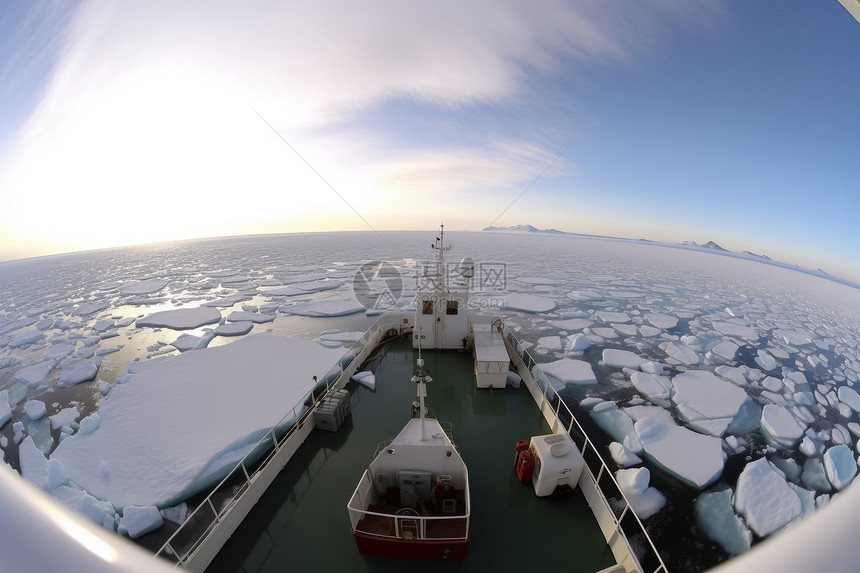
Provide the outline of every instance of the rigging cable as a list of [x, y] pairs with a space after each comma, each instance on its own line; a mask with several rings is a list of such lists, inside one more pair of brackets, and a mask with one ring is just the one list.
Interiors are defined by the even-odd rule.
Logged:
[[378, 231], [335, 189], [302, 155], [298, 151], [298, 150], [289, 143], [278, 130], [273, 127], [257, 110], [252, 107], [254, 112], [279, 138], [279, 139], [293, 151], [297, 157], [303, 161], [319, 179], [347, 205], [387, 246], [388, 244]]
[[597, 119], [580, 131], [577, 135], [550, 163], [522, 190], [486, 227], [490, 227], [495, 223], [551, 168], [566, 154], [568, 150], [596, 124]]

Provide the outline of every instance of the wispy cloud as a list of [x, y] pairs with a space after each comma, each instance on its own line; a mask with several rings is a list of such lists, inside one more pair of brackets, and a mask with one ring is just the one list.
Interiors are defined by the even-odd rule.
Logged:
[[[308, 201], [303, 192], [314, 183], [306, 169], [291, 163], [249, 108], [254, 107], [334, 184], [357, 185], [351, 200], [372, 223], [374, 205], [382, 204], [373, 192], [395, 201], [399, 190], [461, 189], [513, 185], [531, 179], [557, 152], [562, 135], [549, 142], [536, 139], [540, 128], [516, 131], [501, 123], [482, 133], [470, 132], [469, 117], [488, 105], [497, 107], [500, 117], [515, 109], [524, 122], [540, 117], [541, 109], [521, 109], [522, 101], [537, 101], [535, 78], [570, 77], [588, 66], [622, 65], [659, 43], [662, 28], [692, 17], [704, 22], [716, 10], [710, 2], [692, 8], [672, 2], [612, 9], [606, 2], [376, 2], [346, 3], [327, 1], [286, 5], [275, 1], [119, 3], [95, 0], [82, 3], [69, 27], [68, 38], [40, 104], [12, 144], [0, 176], [4, 190], [0, 220], [20, 240], [33, 240], [47, 229], [55, 230], [54, 242], [76, 238], [80, 246], [94, 246], [103, 239], [82, 224], [67, 225], [68, 218], [107, 220], [135, 218], [136, 233], [126, 223], [111, 233], [120, 242], [151, 239], [156, 235], [249, 232], [260, 213], [225, 218], [218, 211], [223, 201], [249, 190], [275, 208], [298, 208]], [[428, 110], [465, 122], [448, 134], [469, 143], [417, 144], [439, 138], [438, 124], [412, 136], [410, 148], [390, 148], [398, 126], [374, 133], [360, 119], [394, 101], [407, 101], [416, 115]]]

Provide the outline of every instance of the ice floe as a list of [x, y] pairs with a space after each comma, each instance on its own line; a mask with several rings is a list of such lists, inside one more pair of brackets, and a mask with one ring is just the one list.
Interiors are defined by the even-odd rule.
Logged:
[[636, 422], [634, 426], [635, 432], [645, 452], [657, 465], [684, 482], [700, 490], [713, 482], [722, 474], [725, 461], [720, 439], [700, 434], [681, 426], [677, 426], [658, 419], [646, 418]]
[[851, 449], [847, 446], [842, 444], [830, 448], [825, 451], [823, 457], [823, 463], [826, 475], [828, 480], [837, 491], [843, 489], [853, 481], [857, 473], [858, 466]]
[[234, 311], [226, 317], [227, 322], [249, 322], [257, 324], [261, 324], [271, 322], [275, 320], [276, 316], [271, 314], [265, 314], [257, 312], [238, 311]]
[[637, 369], [643, 364], [649, 361], [631, 351], [616, 349], [605, 349], [602, 354], [603, 362], [608, 366]]
[[250, 332], [254, 328], [254, 323], [250, 321], [238, 321], [218, 325], [213, 331], [215, 335], [222, 336], [241, 336]]
[[219, 322], [221, 319], [221, 313], [215, 308], [202, 306], [194, 308], [183, 308], [156, 312], [143, 318], [137, 319], [135, 323], [137, 327], [163, 327], [178, 330], [194, 329], [202, 326]]
[[375, 375], [370, 371], [361, 371], [363, 372], [358, 372], [352, 375], [351, 379], [363, 385], [372, 390], [375, 390], [376, 384]]
[[52, 360], [45, 361], [20, 368], [12, 377], [11, 381], [23, 384], [32, 389], [43, 389], [48, 387], [48, 377], [50, 373], [57, 364]]
[[650, 486], [650, 471], [646, 468], [637, 468], [635, 469], [622, 469], [617, 471], [616, 478], [620, 488], [636, 513], [641, 519], [645, 519], [657, 513], [666, 503], [666, 498], [655, 488]]
[[343, 285], [341, 282], [332, 280], [316, 280], [291, 284], [286, 286], [274, 287], [258, 287], [258, 291], [267, 296], [296, 296], [336, 289]]
[[634, 424], [632, 418], [625, 412], [619, 408], [615, 402], [609, 401], [596, 404], [591, 410], [590, 414], [597, 424], [615, 440], [619, 442], [632, 452], [637, 454], [643, 452], [643, 447], [634, 429]]
[[736, 510], [744, 516], [747, 524], [758, 536], [766, 536], [784, 527], [802, 515], [802, 505], [799, 497], [786, 481], [784, 475], [773, 467], [766, 458], [761, 458], [746, 465], [739, 477], [735, 491], [734, 505]]
[[665, 352], [669, 357], [671, 359], [685, 365], [689, 366], [698, 365], [701, 360], [698, 353], [683, 343], [672, 341], [659, 344], [659, 348]]
[[[70, 479], [94, 496], [111, 502], [115, 507], [156, 505], [163, 507], [207, 486], [241, 458], [262, 435], [283, 416], [288, 404], [297, 404], [314, 384], [312, 377], [323, 375], [342, 353], [324, 348], [311, 341], [289, 337], [260, 334], [241, 339], [233, 343], [163, 359], [144, 369], [129, 382], [115, 387], [104, 400], [99, 410], [100, 422], [99, 428], [88, 434], [78, 433], [62, 441], [50, 457], [62, 462]], [[188, 404], [194, 404], [194, 410], [207, 413], [189, 423]], [[236, 408], [237, 381], [241, 381], [243, 408]], [[101, 469], [103, 462], [111, 469], [107, 476]]]
[[597, 311], [594, 315], [596, 319], [606, 323], [626, 323], [631, 321], [630, 316], [625, 312]]
[[669, 378], [664, 376], [659, 376], [650, 373], [638, 371], [633, 371], [630, 376], [632, 382], [635, 388], [641, 393], [648, 398], [655, 401], [667, 401], [671, 396], [671, 390], [672, 386]]
[[[46, 408], [45, 403], [39, 400], [28, 400], [25, 404], [25, 412], [30, 420], [38, 420], [44, 417], [47, 411]], [[0, 405], [2, 405], [2, 397], [0, 397]], [[0, 421], [2, 421], [2, 416], [0, 416]]]
[[67, 387], [75, 385], [85, 381], [91, 380], [96, 377], [99, 367], [98, 363], [91, 361], [83, 361], [66, 368], [64, 368], [60, 375], [57, 384], [60, 387]]
[[11, 348], [16, 348], [31, 344], [44, 338], [45, 334], [39, 330], [33, 330], [13, 335], [7, 344]]
[[714, 329], [722, 334], [747, 340], [758, 340], [759, 336], [755, 329], [751, 326], [718, 321], [713, 323]]
[[124, 508], [120, 522], [121, 531], [125, 531], [131, 539], [135, 539], [162, 526], [163, 520], [158, 508], [154, 506], [136, 506], [132, 505]]
[[0, 390], [0, 427], [6, 424], [11, 418], [11, 409], [9, 401], [8, 389], [3, 389], [5, 390]]
[[124, 294], [132, 294], [136, 295], [151, 294], [161, 291], [168, 283], [167, 281], [156, 279], [148, 279], [132, 283], [124, 284], [119, 287], [120, 292]]
[[569, 319], [552, 321], [552, 325], [558, 328], [571, 331], [581, 330], [592, 326], [593, 322], [583, 318], [571, 318]]
[[678, 318], [670, 315], [658, 313], [649, 313], [644, 316], [645, 320], [658, 329], [668, 330], [676, 327], [678, 323]]
[[743, 389], [719, 378], [711, 372], [699, 370], [688, 370], [672, 378], [674, 392], [672, 398], [682, 416], [689, 422], [690, 426], [715, 436], [722, 436], [738, 412], [741, 406], [747, 399], [747, 394]]
[[761, 426], [766, 435], [777, 444], [786, 447], [792, 447], [804, 434], [805, 428], [800, 425], [795, 417], [784, 406], [777, 404], [766, 404], [763, 408], [761, 419]]
[[729, 555], [738, 555], [751, 547], [752, 535], [745, 525], [743, 521], [734, 511], [732, 504], [732, 490], [725, 488], [701, 493], [695, 501], [694, 510], [697, 525], [701, 528], [709, 538], [717, 542]]
[[533, 369], [538, 370], [548, 377], [555, 380], [562, 387], [567, 384], [583, 385], [596, 384], [597, 380], [589, 363], [581, 360], [564, 358], [553, 362], [536, 365]]
[[318, 301], [295, 305], [288, 307], [288, 312], [295, 315], [313, 317], [334, 317], [347, 315], [365, 311], [364, 306], [351, 299], [326, 299]]
[[525, 294], [510, 294], [503, 297], [502, 308], [509, 310], [519, 311], [533, 313], [542, 313], [551, 311], [557, 307], [556, 303], [552, 300], [542, 296]]
[[628, 467], [637, 465], [642, 463], [642, 459], [622, 444], [618, 442], [612, 442], [609, 446], [609, 450], [613, 460], [621, 467]]

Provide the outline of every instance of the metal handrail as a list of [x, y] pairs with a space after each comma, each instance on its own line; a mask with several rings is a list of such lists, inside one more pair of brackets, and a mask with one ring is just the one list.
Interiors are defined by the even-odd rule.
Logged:
[[[317, 384], [277, 423], [271, 428], [227, 474], [186, 518], [154, 555], [163, 557], [172, 556], [176, 561], [176, 565], [185, 565], [193, 554], [212, 533], [214, 529], [236, 502], [249, 491], [249, 487], [257, 476], [267, 468], [273, 456], [302, 426], [313, 413], [320, 402], [339, 380], [343, 373], [351, 368], [362, 352], [371, 342], [376, 334], [390, 328], [394, 323], [389, 323], [393, 317], [381, 316], [367, 329], [362, 337], [353, 344]], [[206, 507], [214, 516], [209, 524], [187, 550], [181, 553], [174, 548], [174, 541], [198, 515]], [[229, 481], [237, 476], [240, 470], [243, 480], [236, 494], [217, 510], [212, 498]], [[249, 471], [249, 466], [254, 466], [271, 446], [273, 448], [255, 470]], [[287, 426], [292, 427], [278, 440], [279, 430]], [[325, 385], [317, 394], [319, 384]], [[309, 398], [311, 403], [304, 407]], [[350, 361], [344, 365], [348, 356]], [[305, 408], [299, 415], [300, 408]]]
[[[654, 556], [658, 562], [658, 566], [654, 569], [654, 573], [661, 572], [666, 573], [667, 569], [665, 563], [656, 548], [653, 541], [603, 458], [570, 409], [546, 377], [542, 370], [537, 368], [538, 375], [531, 373], [537, 383], [538, 376], [543, 378], [540, 389], [545, 399], [548, 391], [552, 393], [552, 397], [556, 402], [554, 415], [560, 422], [559, 411], [563, 408], [570, 419], [566, 432], [573, 437], [572, 432], [575, 426], [583, 440], [580, 453], [584, 455], [587, 449], [600, 461], [598, 476], [594, 476], [595, 485], [606, 501], [606, 495], [601, 488], [599, 482], [604, 473], [611, 480], [624, 502], [625, 506], [620, 516], [615, 516], [615, 512], [611, 512], [615, 521], [616, 529], [627, 538], [629, 538], [621, 521], [629, 511], [638, 526], [637, 530], [641, 532], [648, 543]], [[533, 365], [539, 366], [539, 364], [527, 350], [513, 332], [504, 327], [506, 337], [511, 345], [530, 370], [529, 362]], [[585, 469], [590, 472], [590, 468], [586, 465]], [[524, 381], [528, 382], [524, 377]]]

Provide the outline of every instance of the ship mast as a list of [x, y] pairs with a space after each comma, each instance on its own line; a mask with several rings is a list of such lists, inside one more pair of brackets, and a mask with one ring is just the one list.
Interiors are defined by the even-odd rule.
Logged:
[[436, 287], [436, 295], [447, 292], [447, 288], [444, 263], [444, 252], [451, 249], [452, 245], [445, 246], [444, 241], [444, 224], [440, 224], [440, 235], [436, 238], [436, 242], [430, 246], [437, 251], [436, 272], [436, 277], [435, 281]]
[[[418, 350], [419, 354], [417, 362], [416, 374], [410, 379], [417, 384], [417, 396], [419, 400], [419, 408], [421, 424], [421, 434], [420, 441], [426, 441], [425, 402], [425, 398], [427, 394], [426, 384], [432, 381], [431, 376], [424, 370], [424, 361], [421, 355], [421, 347], [419, 342]], [[420, 335], [420, 326], [419, 328], [419, 337]]]

